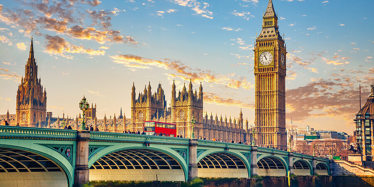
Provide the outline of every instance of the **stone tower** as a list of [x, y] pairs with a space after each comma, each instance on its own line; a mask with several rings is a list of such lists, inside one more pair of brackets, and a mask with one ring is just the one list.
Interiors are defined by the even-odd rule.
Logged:
[[144, 87], [144, 92], [139, 94], [136, 99], [135, 92], [135, 88], [134, 84], [132, 88], [131, 99], [131, 124], [127, 130], [134, 131], [142, 131], [143, 127], [144, 121], [150, 121], [154, 119], [157, 119], [163, 116], [166, 109], [166, 102], [165, 98], [164, 91], [161, 86], [161, 84], [159, 84], [156, 92], [152, 95], [151, 86], [149, 82], [148, 87]]
[[25, 66], [25, 77], [21, 79], [21, 83], [18, 88], [16, 99], [16, 121], [17, 125], [21, 126], [34, 127], [41, 127], [46, 121], [46, 108], [47, 100], [46, 91], [41, 84], [41, 80], [37, 78], [38, 68], [34, 57], [33, 42], [33, 38], [31, 41], [29, 56], [27, 63]]
[[374, 161], [374, 106], [374, 85], [371, 85], [371, 92], [364, 106], [360, 109], [356, 115], [356, 117], [354, 120], [356, 124], [356, 129], [355, 133], [357, 140], [356, 138], [357, 143], [361, 149], [362, 161]]
[[[178, 97], [176, 94], [175, 85], [174, 81], [172, 87], [171, 110], [171, 122], [177, 124], [177, 131], [178, 135], [182, 135], [183, 137], [192, 138], [192, 130], [193, 128], [195, 138], [199, 137], [203, 135], [203, 88], [200, 82], [199, 93], [197, 91], [193, 92], [193, 89], [191, 81], [189, 82], [188, 91], [185, 85], [182, 90], [178, 92]], [[193, 120], [195, 121], [193, 125]]]
[[286, 150], [287, 146], [285, 124], [285, 88], [286, 66], [286, 45], [278, 30], [278, 19], [273, 6], [272, 0], [270, 0], [263, 18], [262, 30], [259, 36], [257, 37], [254, 52], [255, 93], [255, 142], [258, 146], [267, 147], [272, 147]]

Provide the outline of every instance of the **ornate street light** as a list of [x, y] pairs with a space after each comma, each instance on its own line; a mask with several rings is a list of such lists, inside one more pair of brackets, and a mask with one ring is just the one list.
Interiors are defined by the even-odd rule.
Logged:
[[83, 113], [83, 118], [81, 128], [81, 130], [86, 130], [85, 123], [85, 112], [89, 107], [89, 103], [87, 102], [85, 97], [83, 97], [79, 104], [79, 106]]
[[253, 127], [252, 130], [252, 137], [251, 146], [255, 146], [255, 136], [254, 138], [255, 134], [255, 127]]
[[194, 126], [196, 122], [196, 119], [195, 121], [194, 116], [191, 121], [192, 125], [192, 137], [190, 138], [194, 139]]

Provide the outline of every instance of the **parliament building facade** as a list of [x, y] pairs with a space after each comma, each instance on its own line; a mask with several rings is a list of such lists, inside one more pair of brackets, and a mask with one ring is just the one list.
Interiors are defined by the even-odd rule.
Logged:
[[193, 133], [195, 138], [202, 138], [210, 140], [229, 142], [247, 142], [249, 134], [248, 133], [248, 121], [244, 124], [242, 111], [239, 115], [237, 119], [218, 117], [217, 114], [214, 118], [212, 114], [208, 117], [208, 114], [203, 115], [203, 88], [201, 84], [198, 91], [193, 89], [192, 83], [190, 82], [187, 89], [185, 85], [181, 91], [176, 91], [175, 83], [173, 81], [171, 96], [171, 104], [168, 108], [163, 88], [160, 83], [154, 93], [152, 93], [152, 89], [150, 84], [144, 88], [144, 91], [136, 95], [136, 89], [134, 84], [132, 88], [131, 99], [131, 122], [126, 127], [126, 131], [138, 132], [142, 132], [144, 121], [158, 121], [172, 123], [176, 123], [177, 133], [178, 135], [186, 138], [191, 138]]

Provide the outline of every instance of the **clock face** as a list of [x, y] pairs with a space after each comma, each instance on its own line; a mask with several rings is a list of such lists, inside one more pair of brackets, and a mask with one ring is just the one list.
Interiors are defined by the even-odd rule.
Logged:
[[262, 54], [261, 52], [260, 59], [260, 63], [265, 66], [269, 65], [269, 63], [270, 65], [273, 59], [273, 55], [269, 52], [263, 52]]

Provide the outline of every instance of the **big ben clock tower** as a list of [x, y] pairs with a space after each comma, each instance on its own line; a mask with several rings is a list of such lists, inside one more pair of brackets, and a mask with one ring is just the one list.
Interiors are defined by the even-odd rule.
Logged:
[[273, 6], [272, 0], [270, 0], [263, 18], [262, 31], [256, 40], [256, 44], [254, 50], [255, 95], [255, 140], [257, 145], [263, 147], [272, 147], [284, 150], [286, 150], [287, 146], [285, 123], [285, 87], [286, 65], [286, 45], [278, 30], [278, 19]]

